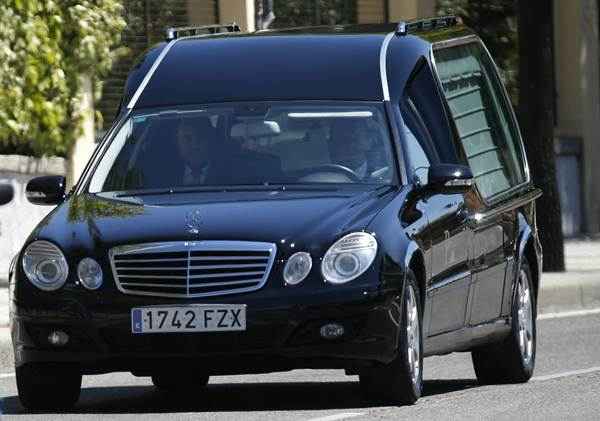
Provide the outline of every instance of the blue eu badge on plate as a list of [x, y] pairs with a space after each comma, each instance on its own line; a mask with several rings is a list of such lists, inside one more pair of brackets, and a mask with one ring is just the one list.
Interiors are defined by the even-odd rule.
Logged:
[[134, 333], [142, 333], [142, 313], [141, 309], [134, 309], [132, 312], [132, 329]]

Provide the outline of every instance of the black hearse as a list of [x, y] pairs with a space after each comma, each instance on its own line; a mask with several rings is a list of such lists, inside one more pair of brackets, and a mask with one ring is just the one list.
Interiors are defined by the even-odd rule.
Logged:
[[195, 28], [169, 30], [169, 40], [148, 52], [131, 72], [118, 118], [95, 152], [77, 185], [67, 194], [63, 177], [43, 177], [32, 180], [26, 189], [30, 202], [58, 205], [34, 230], [10, 270], [11, 323], [19, 397], [27, 408], [62, 408], [77, 402], [83, 375], [127, 370], [138, 376], [150, 376], [159, 390], [199, 391], [213, 375], [256, 373], [305, 368], [338, 368], [358, 377], [368, 396], [396, 403], [415, 403], [422, 391], [423, 357], [459, 351], [471, 351], [477, 378], [484, 383], [527, 381], [533, 373], [536, 351], [536, 301], [542, 257], [535, 222], [535, 199], [541, 194], [531, 183], [523, 144], [511, 105], [492, 59], [479, 38], [451, 17], [379, 26], [340, 26], [240, 33], [234, 27]]

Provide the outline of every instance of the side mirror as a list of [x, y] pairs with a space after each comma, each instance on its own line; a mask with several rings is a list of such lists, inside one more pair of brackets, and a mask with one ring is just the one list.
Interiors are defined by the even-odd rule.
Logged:
[[14, 190], [12, 185], [8, 184], [0, 184], [0, 205], [4, 205], [10, 203], [12, 200], [14, 196]]
[[43, 176], [32, 179], [28, 183], [26, 189], [26, 196], [29, 202], [33, 204], [46, 205], [55, 205], [60, 203], [65, 199], [66, 183], [66, 179], [62, 176]]
[[472, 187], [474, 182], [474, 178], [471, 169], [467, 166], [455, 164], [437, 164], [429, 168], [428, 177], [428, 187], [438, 190], [445, 191], [466, 191]]

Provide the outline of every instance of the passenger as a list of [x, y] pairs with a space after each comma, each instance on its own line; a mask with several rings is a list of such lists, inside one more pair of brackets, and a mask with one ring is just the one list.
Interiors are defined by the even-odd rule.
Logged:
[[269, 139], [280, 134], [280, 130], [279, 126], [276, 122], [259, 121], [247, 123], [239, 123], [233, 126], [231, 131], [231, 135], [235, 140], [235, 151], [230, 158], [232, 168], [236, 168], [239, 172], [239, 176], [234, 173], [228, 175], [231, 183], [238, 184], [262, 184], [266, 183], [275, 184], [282, 183], [286, 181], [283, 174], [280, 156], [279, 157], [268, 152]]
[[340, 119], [333, 122], [331, 126], [329, 147], [331, 160], [332, 164], [337, 164], [348, 168], [352, 170], [360, 180], [365, 180], [369, 178], [373, 170], [370, 164], [370, 152], [375, 147], [376, 138], [373, 134], [372, 130], [367, 126], [367, 122], [359, 119]]
[[214, 165], [211, 161], [211, 147], [215, 147], [216, 139], [216, 131], [207, 117], [190, 121], [182, 120], [178, 125], [176, 137], [178, 152], [184, 163], [181, 176], [181, 184], [185, 186], [190, 186], [206, 184], [213, 182]]

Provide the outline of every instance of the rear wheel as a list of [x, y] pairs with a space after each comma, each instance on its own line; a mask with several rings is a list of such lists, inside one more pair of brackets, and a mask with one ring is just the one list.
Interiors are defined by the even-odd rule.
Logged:
[[514, 289], [512, 304], [512, 327], [510, 336], [500, 343], [490, 345], [476, 349], [471, 353], [475, 372], [479, 381], [484, 384], [505, 383], [518, 383], [527, 382], [532, 376], [535, 364], [536, 350], [536, 303], [530, 267], [527, 260], [523, 258], [516, 285]]
[[399, 341], [399, 347], [397, 357], [390, 363], [371, 369], [360, 374], [360, 382], [362, 390], [369, 398], [401, 405], [410, 405], [415, 403], [422, 394], [422, 366], [423, 368], [421, 305], [420, 296], [414, 273], [408, 270], [403, 297], [403, 305]]
[[162, 391], [193, 392], [205, 388], [209, 380], [209, 376], [200, 374], [199, 375], [176, 373], [157, 373], [151, 377], [153, 383], [156, 388]]
[[21, 402], [24, 407], [33, 410], [54, 410], [69, 409], [78, 401], [80, 394], [82, 377], [81, 373], [71, 367], [67, 367], [57, 364], [30, 363], [16, 368], [16, 377], [18, 393]]

